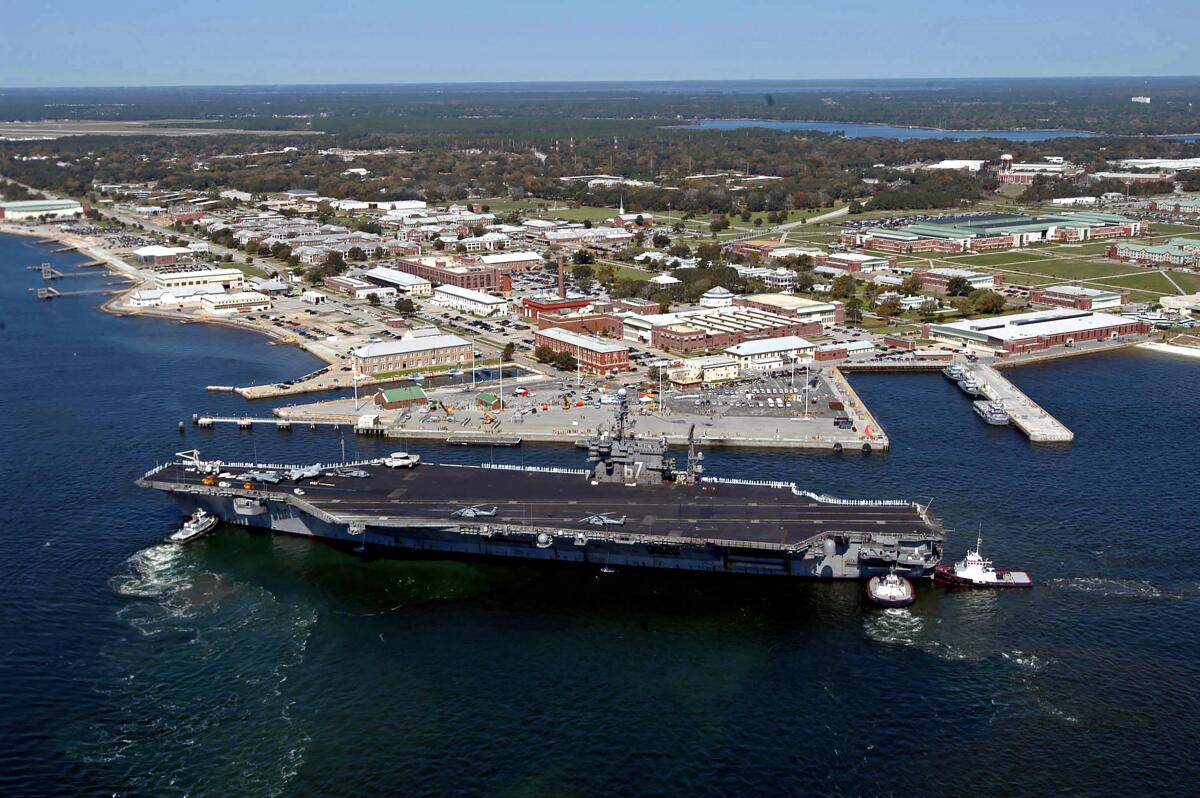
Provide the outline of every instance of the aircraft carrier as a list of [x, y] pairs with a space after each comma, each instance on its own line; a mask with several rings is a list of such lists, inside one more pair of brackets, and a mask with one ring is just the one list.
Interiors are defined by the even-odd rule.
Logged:
[[685, 465], [678, 469], [663, 440], [635, 435], [623, 395], [612, 427], [587, 440], [590, 469], [570, 469], [422, 464], [394, 469], [381, 460], [327, 465], [293, 466], [205, 461], [194, 449], [146, 473], [137, 484], [169, 493], [187, 515], [202, 507], [227, 523], [318, 539], [368, 552], [441, 557], [514, 558], [586, 565], [597, 568], [631, 567], [814, 579], [863, 578], [895, 570], [911, 578], [931, 577], [943, 554], [945, 531], [924, 505], [902, 500], [843, 500], [804, 491], [790, 483], [704, 477], [701, 453], [690, 444]]

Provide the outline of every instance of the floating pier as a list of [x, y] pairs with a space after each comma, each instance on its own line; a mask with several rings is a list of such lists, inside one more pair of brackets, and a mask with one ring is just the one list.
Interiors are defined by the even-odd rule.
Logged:
[[449, 445], [472, 446], [494, 446], [511, 447], [520, 445], [522, 441], [521, 437], [514, 435], [460, 432], [455, 432], [446, 437], [445, 443]]
[[36, 297], [40, 300], [49, 300], [55, 298], [71, 296], [106, 295], [116, 295], [121, 293], [121, 291], [103, 288], [65, 291], [61, 291], [52, 287], [36, 288]]
[[337, 430], [344, 426], [352, 428], [357, 435], [385, 435], [386, 428], [379, 426], [360, 426], [352, 422], [329, 420], [312, 420], [294, 421], [289, 418], [241, 416], [235, 417], [225, 417], [194, 414], [192, 420], [194, 425], [203, 429], [210, 429], [218, 425], [232, 425], [242, 430], [252, 430], [256, 427], [269, 427], [282, 431], [288, 431], [292, 429], [293, 424], [307, 424], [309, 428], [328, 427]]
[[1041, 407], [991, 366], [976, 363], [964, 365], [965, 372], [979, 383], [983, 393], [988, 399], [1003, 403], [1012, 424], [1019, 428], [1034, 443], [1067, 443], [1073, 441], [1074, 433]]

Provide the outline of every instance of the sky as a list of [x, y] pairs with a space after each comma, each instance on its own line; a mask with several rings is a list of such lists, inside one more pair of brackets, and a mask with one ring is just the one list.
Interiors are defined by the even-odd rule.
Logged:
[[195, 3], [172, 0], [57, 0], [46, 2], [15, 1], [0, 9], [0, 87], [301, 84], [470, 82], [1119, 76], [1194, 75], [1200, 72], [1200, 3], [1196, 0], [1007, 0], [822, 0], [686, 0], [576, 2], [572, 0], [459, 0], [443, 3], [420, 0], [207, 0]]

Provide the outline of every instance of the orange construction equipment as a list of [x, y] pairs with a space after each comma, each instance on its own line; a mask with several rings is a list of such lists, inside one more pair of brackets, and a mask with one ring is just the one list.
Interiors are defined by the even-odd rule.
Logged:
[[208, 486], [214, 485], [216, 480], [212, 475], [208, 475], [203, 477], [201, 481], [202, 484]]
[[494, 414], [489, 411], [485, 410], [483, 415], [485, 423], [490, 424], [496, 422], [497, 418]]
[[455, 409], [453, 406], [449, 406], [443, 401], [439, 400], [438, 404], [446, 415], [449, 416], [454, 415]]

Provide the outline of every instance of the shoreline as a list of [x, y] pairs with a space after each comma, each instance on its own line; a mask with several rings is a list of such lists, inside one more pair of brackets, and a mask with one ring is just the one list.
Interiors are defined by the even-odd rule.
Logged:
[[1200, 348], [1185, 346], [1159, 341], [1151, 341], [1138, 344], [1138, 348], [1168, 354], [1192, 358], [1200, 358]]
[[120, 305], [133, 292], [146, 287], [147, 281], [144, 274], [112, 252], [79, 236], [56, 229], [40, 230], [13, 226], [0, 222], [0, 235], [13, 235], [37, 239], [39, 243], [55, 242], [73, 247], [77, 252], [103, 264], [110, 274], [131, 280], [131, 284], [99, 305], [100, 309], [115, 316], [145, 316], [186, 323], [212, 324], [257, 333], [270, 339], [277, 345], [293, 345], [327, 365], [335, 365], [338, 361], [307, 348], [275, 329], [234, 318], [221, 318], [213, 316], [197, 316], [166, 310], [125, 306]]

